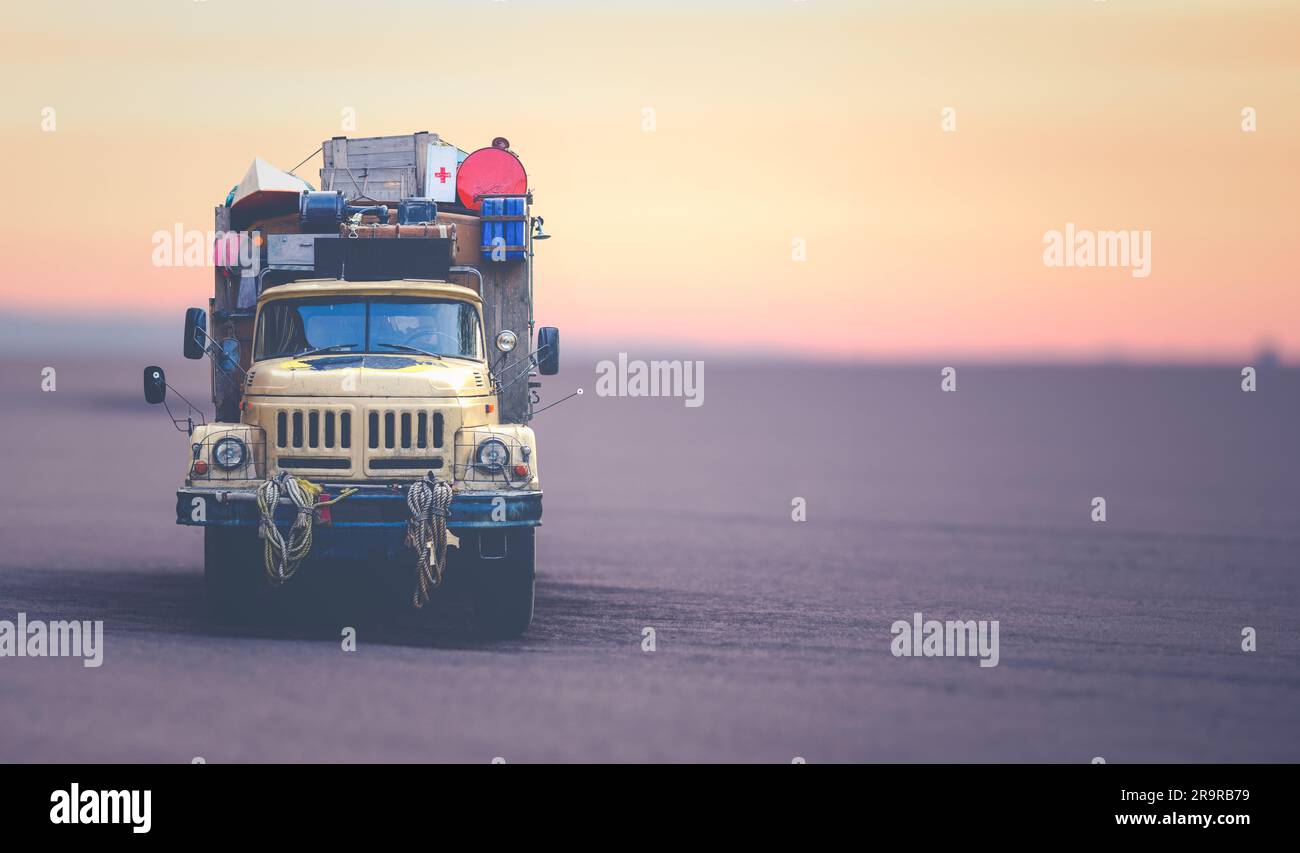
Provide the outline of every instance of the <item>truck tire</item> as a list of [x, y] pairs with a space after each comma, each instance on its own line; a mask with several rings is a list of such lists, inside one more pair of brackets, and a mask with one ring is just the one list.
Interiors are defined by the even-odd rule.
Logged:
[[470, 567], [472, 578], [474, 624], [477, 632], [482, 636], [493, 638], [511, 638], [521, 635], [531, 624], [534, 606], [535, 572], [535, 528], [530, 527], [510, 530], [506, 535], [507, 555], [500, 559], [474, 558]]
[[256, 528], [235, 527], [229, 528], [210, 526], [204, 528], [204, 574], [209, 614], [222, 621], [241, 623], [252, 621], [261, 614], [266, 598], [266, 582], [262, 552], [263, 546], [256, 534]]

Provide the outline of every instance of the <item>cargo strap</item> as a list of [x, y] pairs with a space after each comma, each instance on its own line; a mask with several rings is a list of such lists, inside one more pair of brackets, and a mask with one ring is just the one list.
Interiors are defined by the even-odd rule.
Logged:
[[417, 583], [413, 597], [414, 607], [421, 608], [430, 598], [431, 594], [442, 582], [446, 565], [447, 534], [446, 523], [454, 493], [450, 482], [437, 479], [430, 471], [420, 480], [412, 483], [407, 492], [407, 504], [410, 515], [407, 524], [406, 544], [417, 552]]
[[[355, 488], [344, 489], [337, 498], [321, 501], [322, 487], [303, 478], [294, 477], [284, 472], [280, 472], [261, 484], [257, 491], [257, 500], [260, 512], [260, 534], [265, 541], [264, 554], [265, 567], [269, 581], [274, 586], [282, 585], [294, 574], [311, 549], [313, 526], [318, 508], [331, 506], [356, 492]], [[282, 494], [287, 496], [298, 511], [286, 539], [276, 526], [274, 519]]]

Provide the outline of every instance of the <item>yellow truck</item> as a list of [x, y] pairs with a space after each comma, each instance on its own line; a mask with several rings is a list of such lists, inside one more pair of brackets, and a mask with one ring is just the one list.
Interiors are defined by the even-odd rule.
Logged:
[[[207, 311], [192, 307], [185, 316], [184, 355], [211, 359], [216, 420], [209, 422], [194, 407], [176, 422], [189, 436], [184, 483], [176, 492], [176, 522], [203, 528], [205, 577], [212, 606], [226, 619], [246, 616], [281, 594], [321, 559], [341, 559], [364, 579], [379, 571], [405, 573], [417, 608], [437, 593], [446, 571], [466, 576], [476, 627], [487, 636], [515, 636], [529, 627], [533, 612], [536, 530], [543, 514], [536, 437], [529, 425], [540, 376], [558, 372], [558, 330], [532, 327], [533, 239], [545, 236], [531, 211], [531, 192], [516, 193], [519, 204], [471, 206], [446, 202], [421, 226], [435, 236], [404, 237], [399, 218], [377, 204], [373, 185], [358, 199], [341, 190], [298, 189], [284, 182], [297, 196], [299, 225], [265, 194], [243, 217], [236, 197], [217, 209], [218, 235], [235, 234], [250, 251], [226, 261]], [[423, 162], [429, 135], [325, 142], [352, 158], [349, 172], [363, 171], [357, 152], [376, 148], [376, 141], [415, 151], [408, 161]], [[326, 192], [339, 194], [340, 223], [311, 231], [305, 210]], [[143, 375], [146, 400], [166, 405], [167, 382], [162, 368], [150, 366]], [[293, 240], [312, 249], [309, 265], [298, 249], [275, 250]], [[356, 230], [377, 230], [373, 238], [357, 238]]]

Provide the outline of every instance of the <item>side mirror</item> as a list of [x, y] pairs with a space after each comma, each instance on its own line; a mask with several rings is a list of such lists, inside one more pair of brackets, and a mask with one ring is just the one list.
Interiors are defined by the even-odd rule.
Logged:
[[143, 378], [144, 397], [148, 404], [158, 404], [164, 402], [166, 395], [166, 383], [165, 374], [162, 368], [157, 366], [149, 366], [144, 369]]
[[183, 354], [185, 358], [193, 360], [202, 358], [206, 350], [205, 344], [207, 333], [207, 323], [206, 312], [200, 308], [191, 308], [186, 310], [184, 329]]
[[234, 338], [227, 338], [222, 340], [220, 346], [221, 352], [220, 365], [221, 369], [229, 373], [233, 372], [240, 364], [241, 356], [241, 348], [238, 339]]
[[538, 361], [538, 372], [543, 375], [553, 375], [559, 372], [559, 330], [555, 327], [541, 327], [538, 331], [537, 345]]

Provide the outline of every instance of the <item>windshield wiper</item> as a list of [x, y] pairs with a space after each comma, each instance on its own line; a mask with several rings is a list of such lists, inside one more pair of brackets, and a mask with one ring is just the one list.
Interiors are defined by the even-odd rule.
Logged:
[[384, 342], [379, 342], [374, 345], [376, 346], [393, 348], [404, 351], [416, 353], [435, 358], [443, 359], [443, 355], [404, 344]]
[[343, 344], [336, 344], [317, 348], [294, 354], [295, 358], [327, 353], [342, 349], [349, 349], [358, 345], [355, 343], [347, 343]]

